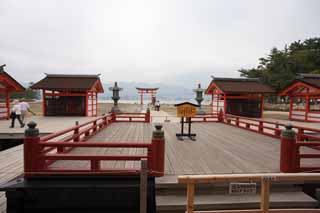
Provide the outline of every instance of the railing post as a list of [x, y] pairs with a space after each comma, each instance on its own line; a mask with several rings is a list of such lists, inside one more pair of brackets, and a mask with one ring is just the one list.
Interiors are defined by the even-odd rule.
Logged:
[[221, 108], [218, 114], [218, 122], [223, 122], [224, 120], [224, 115], [222, 110]]
[[147, 108], [145, 117], [145, 121], [146, 123], [150, 123], [151, 119], [151, 115], [150, 110], [151, 109]]
[[152, 143], [151, 147], [152, 151], [152, 161], [151, 159], [152, 164], [147, 166], [150, 168], [149, 170], [152, 172], [155, 172], [155, 176], [164, 176], [165, 153], [165, 143], [164, 132], [162, 129], [162, 125], [160, 124], [156, 124], [155, 127], [156, 128], [153, 132], [152, 139]]
[[97, 123], [96, 119], [93, 123], [93, 132], [96, 132], [97, 130]]
[[80, 138], [78, 134], [79, 134], [79, 126], [78, 128], [79, 124], [79, 121], [76, 121], [75, 124], [77, 127], [74, 131], [74, 135], [76, 136], [73, 141], [75, 142], [79, 142]]
[[115, 112], [111, 112], [111, 122], [116, 122], [116, 113]]
[[286, 125], [284, 130], [282, 130], [281, 139], [280, 161], [280, 171], [282, 172], [289, 173], [296, 172], [297, 168], [296, 167], [297, 163], [296, 154], [296, 134], [294, 130], [292, 129], [292, 125], [288, 124], [290, 125]]
[[304, 130], [300, 127], [298, 128], [297, 139], [299, 141], [303, 141], [304, 140], [303, 133], [304, 135]]
[[236, 126], [239, 126], [239, 117], [236, 117]]
[[279, 128], [279, 124], [280, 123], [276, 122], [275, 127], [276, 128], [275, 132], [275, 136], [280, 137], [281, 135], [281, 130]]
[[27, 173], [40, 171], [45, 168], [44, 167], [44, 162], [40, 158], [42, 147], [37, 144], [40, 142], [39, 131], [39, 129], [35, 127], [38, 125], [34, 122], [32, 121], [27, 124], [28, 128], [25, 130], [24, 147], [24, 176], [26, 177], [30, 176]]
[[263, 121], [259, 121], [259, 125], [258, 130], [261, 134], [263, 131]]

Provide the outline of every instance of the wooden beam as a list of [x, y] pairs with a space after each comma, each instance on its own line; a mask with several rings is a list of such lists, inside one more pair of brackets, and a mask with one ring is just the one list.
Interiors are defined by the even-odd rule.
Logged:
[[264, 173], [258, 174], [260, 173], [256, 174], [232, 174], [210, 175], [184, 175], [178, 176], [178, 182], [186, 184], [191, 183], [206, 183], [221, 182], [244, 181], [253, 182], [257, 182], [261, 181], [261, 178], [268, 178], [273, 179], [271, 180], [275, 182], [284, 181], [312, 181], [319, 180], [320, 178], [320, 174], [318, 173]]
[[261, 184], [261, 188], [260, 199], [261, 199], [260, 203], [260, 207], [263, 213], [268, 213], [269, 211], [269, 207], [270, 191], [270, 181], [263, 179], [262, 178]]
[[191, 183], [187, 184], [187, 213], [193, 213], [194, 205], [194, 197], [195, 185], [196, 184]]
[[[269, 212], [274, 213], [319, 213], [320, 211], [320, 209], [270, 209]], [[261, 210], [257, 210], [253, 209], [254, 210], [223, 210], [205, 211], [193, 211], [193, 213], [259, 213], [263, 212]]]
[[140, 182], [140, 213], [147, 213], [147, 195], [148, 177], [148, 163], [147, 159], [141, 159], [141, 165]]

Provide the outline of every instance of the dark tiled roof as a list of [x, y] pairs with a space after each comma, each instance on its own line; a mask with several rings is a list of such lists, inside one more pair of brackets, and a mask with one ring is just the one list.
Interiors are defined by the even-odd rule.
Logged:
[[300, 76], [298, 76], [297, 80], [305, 83], [315, 87], [318, 88], [320, 88], [320, 74], [300, 74]]
[[234, 93], [232, 94], [241, 93], [274, 93], [274, 90], [269, 86], [259, 81], [259, 79], [255, 78], [213, 78], [213, 79], [207, 90], [206, 92], [207, 94], [211, 92], [208, 89], [211, 90], [212, 86], [215, 85], [221, 90], [225, 93]]
[[101, 88], [98, 88], [98, 92], [103, 92], [103, 88], [102, 88], [99, 76], [100, 75], [74, 75], [46, 74], [46, 77], [33, 85], [31, 88], [34, 89], [46, 89], [50, 90], [67, 91], [87, 91], [93, 88], [97, 82], [98, 80], [98, 82], [101, 87]]

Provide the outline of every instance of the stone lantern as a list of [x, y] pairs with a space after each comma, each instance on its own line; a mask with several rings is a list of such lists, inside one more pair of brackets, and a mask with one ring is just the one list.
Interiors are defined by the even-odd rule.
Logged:
[[111, 97], [114, 102], [114, 106], [112, 107], [111, 112], [118, 113], [120, 113], [121, 112], [118, 106], [118, 102], [120, 98], [119, 93], [120, 90], [121, 92], [122, 88], [118, 87], [117, 82], [115, 82], [113, 87], [109, 87], [109, 90], [113, 92], [113, 96]]
[[197, 102], [199, 106], [198, 109], [197, 114], [201, 115], [206, 114], [204, 110], [202, 108], [201, 102], [204, 100], [203, 95], [203, 94], [205, 90], [206, 89], [202, 89], [201, 86], [201, 85], [199, 82], [198, 86], [199, 87], [193, 90], [196, 94], [196, 98], [195, 99]]

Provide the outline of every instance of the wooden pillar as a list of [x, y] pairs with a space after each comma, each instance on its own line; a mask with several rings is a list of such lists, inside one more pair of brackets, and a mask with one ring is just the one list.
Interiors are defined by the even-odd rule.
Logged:
[[91, 93], [91, 116], [94, 116], [94, 107], [93, 109], [94, 105], [94, 95], [92, 91]]
[[140, 94], [140, 104], [143, 105], [143, 91], [141, 91]]
[[211, 107], [211, 113], [213, 113], [213, 100], [214, 96], [212, 91], [211, 98], [211, 105], [210, 103]]
[[264, 104], [264, 97], [265, 96], [261, 95], [261, 107], [260, 118], [264, 117], [263, 116]]
[[42, 92], [42, 115], [45, 116], [46, 116], [46, 102], [45, 93], [45, 89], [43, 89]]
[[306, 96], [306, 100], [305, 111], [305, 121], [306, 121], [310, 120], [308, 119], [308, 115], [310, 111], [310, 97], [308, 96]]
[[96, 91], [95, 93], [96, 104], [95, 109], [96, 109], [95, 112], [95, 116], [97, 116], [98, 112], [98, 96]]
[[289, 120], [292, 120], [292, 115], [293, 105], [294, 97], [290, 96], [289, 99], [290, 99], [289, 112]]
[[10, 115], [10, 101], [9, 92], [10, 91], [6, 90], [5, 95], [6, 103], [7, 115], [7, 119], [9, 119]]
[[224, 94], [224, 114], [227, 114], [227, 96], [228, 95]]
[[85, 103], [86, 101], [85, 105], [86, 103], [85, 108], [85, 115], [88, 116], [88, 105], [89, 107], [88, 100], [88, 92], [86, 92], [86, 97], [85, 95], [86, 98]]

